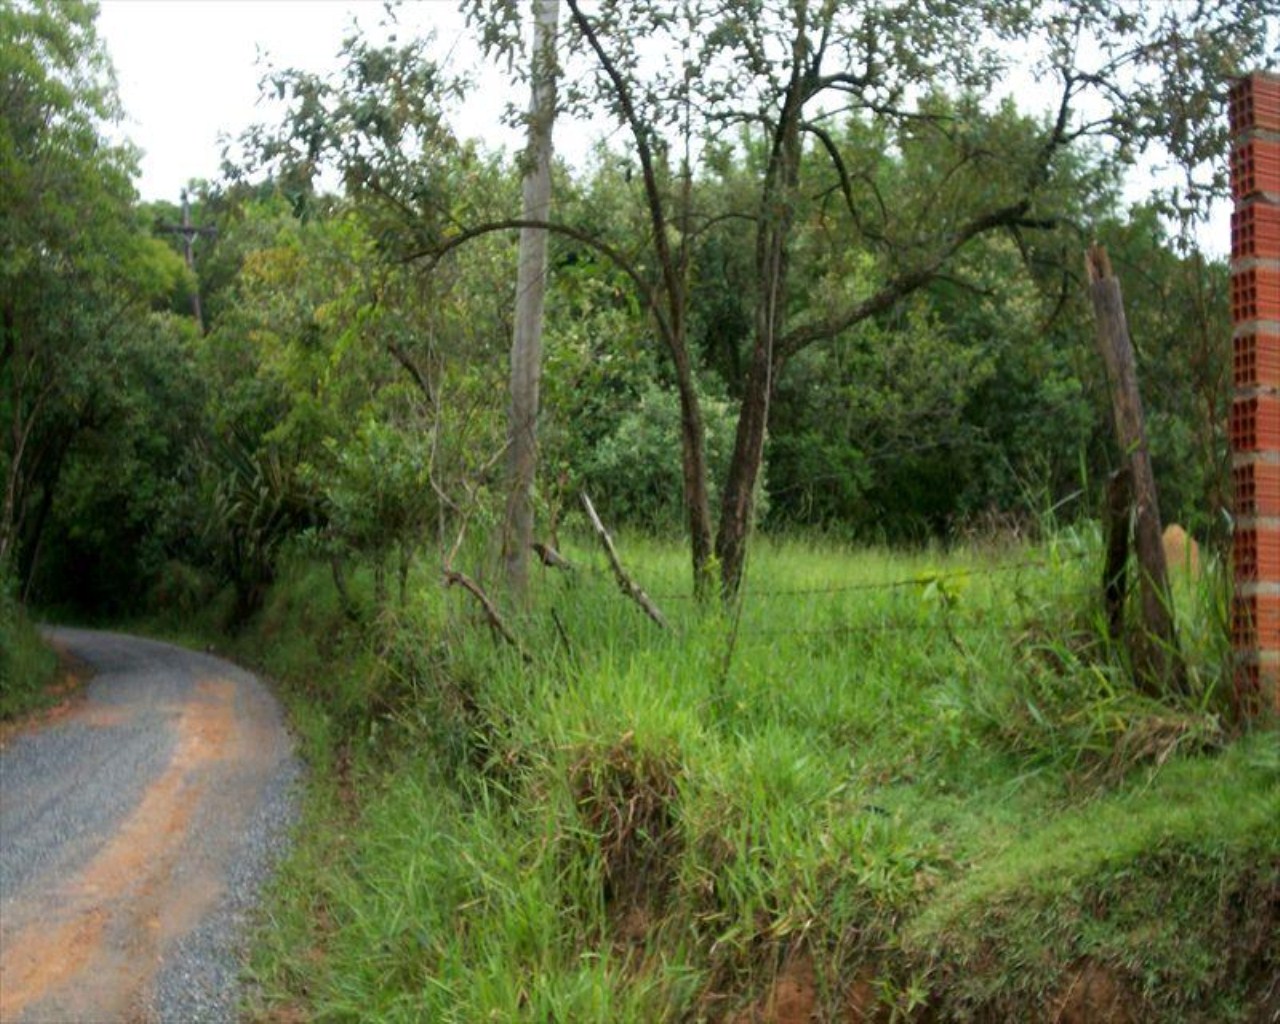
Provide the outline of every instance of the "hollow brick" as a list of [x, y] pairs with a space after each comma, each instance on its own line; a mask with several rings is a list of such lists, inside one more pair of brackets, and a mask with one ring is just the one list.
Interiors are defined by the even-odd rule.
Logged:
[[1230, 289], [1233, 321], [1238, 324], [1254, 320], [1280, 320], [1280, 267], [1259, 265], [1238, 270], [1232, 273]]
[[1280, 204], [1259, 200], [1254, 200], [1240, 205], [1231, 215], [1231, 257], [1238, 260], [1256, 258], [1280, 259]]
[[1229, 92], [1228, 105], [1228, 115], [1231, 133], [1237, 134], [1256, 129], [1280, 132], [1280, 78], [1271, 75], [1255, 74], [1235, 81]]
[[1280, 580], [1280, 527], [1267, 527], [1263, 526], [1243, 527], [1237, 525], [1233, 537], [1233, 561], [1236, 583]]
[[1269, 394], [1261, 394], [1244, 398], [1237, 398], [1232, 404], [1230, 420], [1231, 449], [1237, 453], [1264, 451], [1280, 451], [1280, 398]]
[[1250, 329], [1236, 335], [1233, 344], [1233, 376], [1235, 387], [1244, 389], [1262, 387], [1280, 387], [1280, 334]]
[[1232, 197], [1239, 202], [1256, 195], [1280, 193], [1280, 141], [1267, 138], [1250, 137], [1232, 149], [1230, 164]]

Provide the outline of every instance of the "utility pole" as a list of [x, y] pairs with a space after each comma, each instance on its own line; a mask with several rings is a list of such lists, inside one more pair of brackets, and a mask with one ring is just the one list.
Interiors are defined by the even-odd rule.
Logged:
[[196, 236], [217, 237], [217, 228], [212, 226], [196, 227], [191, 223], [188, 193], [184, 187], [181, 192], [182, 207], [182, 223], [178, 225], [160, 223], [156, 229], [163, 233], [178, 234], [182, 236], [185, 261], [188, 268], [192, 273], [194, 285], [191, 297], [192, 314], [202, 335], [205, 331], [201, 307], [198, 280], [195, 276], [195, 268], [193, 243]]

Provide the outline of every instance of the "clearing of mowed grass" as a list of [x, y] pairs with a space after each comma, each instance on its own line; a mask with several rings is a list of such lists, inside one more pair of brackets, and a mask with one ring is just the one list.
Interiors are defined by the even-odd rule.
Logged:
[[521, 650], [492, 638], [474, 602], [423, 572], [404, 607], [391, 604], [361, 626], [343, 625], [322, 567], [296, 562], [240, 645], [285, 681], [316, 772], [300, 843], [278, 884], [254, 959], [258, 1019], [430, 1021], [1271, 1021], [1280, 1010], [1280, 756], [1274, 732], [1238, 730], [1230, 716], [1225, 582], [1210, 558], [1198, 578], [1176, 577], [1177, 618], [1191, 682], [1187, 696], [1159, 701], [1138, 693], [1101, 628], [1100, 543], [1091, 530], [1058, 532], [1038, 545], [906, 554], [791, 541], [756, 544], [740, 605], [703, 607], [690, 599], [686, 557], [678, 545], [629, 537], [619, 544], [628, 567], [672, 623], [664, 632], [619, 593], [593, 547], [567, 546], [575, 570], [542, 572], [527, 610], [506, 620]]

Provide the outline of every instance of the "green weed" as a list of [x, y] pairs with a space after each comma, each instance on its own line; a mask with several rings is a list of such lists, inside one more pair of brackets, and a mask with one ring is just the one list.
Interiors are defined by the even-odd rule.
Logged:
[[50, 700], [44, 686], [50, 681], [56, 666], [54, 654], [43, 642], [22, 608], [10, 594], [7, 581], [0, 577], [0, 721], [16, 717], [47, 704]]

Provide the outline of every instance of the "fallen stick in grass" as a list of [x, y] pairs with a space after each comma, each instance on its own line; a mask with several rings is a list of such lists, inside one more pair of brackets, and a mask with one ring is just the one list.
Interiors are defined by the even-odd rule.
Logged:
[[533, 542], [531, 547], [544, 566], [555, 568], [570, 572], [574, 569], [573, 565], [554, 548], [541, 542]]
[[480, 604], [484, 612], [486, 619], [492, 630], [517, 651], [526, 663], [531, 661], [530, 656], [523, 650], [515, 637], [509, 630], [497, 609], [479, 584], [463, 573], [446, 567], [444, 571], [444, 579], [446, 586], [458, 585], [473, 595]]
[[592, 525], [599, 537], [610, 562], [615, 577], [622, 592], [637, 603], [651, 619], [664, 629], [670, 629], [669, 625], [662, 613], [639, 585], [628, 576], [622, 566], [610, 536], [600, 520], [588, 495], [584, 491], [581, 495], [582, 503]]

